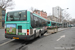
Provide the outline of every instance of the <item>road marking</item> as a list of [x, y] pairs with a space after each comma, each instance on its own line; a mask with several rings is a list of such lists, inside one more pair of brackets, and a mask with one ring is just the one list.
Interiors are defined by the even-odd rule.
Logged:
[[0, 44], [0, 46], [2, 46], [14, 40], [13, 38], [12, 40], [10, 40], [4, 43]]
[[59, 40], [58, 38], [57, 40], [58, 42], [61, 38], [65, 38], [65, 35], [61, 35], [63, 36], [60, 36]]

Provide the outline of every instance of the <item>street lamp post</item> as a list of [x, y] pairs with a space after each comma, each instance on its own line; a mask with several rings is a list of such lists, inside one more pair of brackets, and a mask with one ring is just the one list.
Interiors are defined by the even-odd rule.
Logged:
[[[64, 17], [69, 17], [66, 15], [68, 15], [66, 11], [66, 10], [70, 8], [65, 8], [67, 9], [62, 9], [62, 11], [64, 11], [63, 15]], [[61, 26], [63, 27], [64, 26], [68, 27], [69, 23], [68, 25], [68, 21], [67, 20], [66, 25]], [[64, 24], [65, 24], [63, 20], [62, 22]], [[64, 19], [66, 20], [68, 18]]]
[[58, 8], [57, 11], [58, 9], [58, 14], [59, 22], [62, 23], [62, 18], [61, 20], [62, 16], [62, 10], [59, 6]]

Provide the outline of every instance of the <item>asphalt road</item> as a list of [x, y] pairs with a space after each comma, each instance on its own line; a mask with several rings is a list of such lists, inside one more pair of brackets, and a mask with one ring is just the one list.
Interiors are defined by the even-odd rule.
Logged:
[[5, 36], [5, 31], [4, 33], [5, 30], [4, 29], [0, 29], [0, 44], [5, 42], [6, 41], [12, 40], [10, 39], [6, 39]]
[[0, 41], [4, 40], [5, 39], [4, 34], [4, 32], [5, 34], [4, 29], [0, 29]]
[[[75, 28], [69, 28], [63, 31], [60, 31], [60, 32], [46, 36], [43, 36], [41, 38], [37, 38], [31, 41], [28, 41], [27, 42], [23, 40], [10, 40], [10, 39], [5, 39], [5, 38], [3, 38], [4, 40], [1, 40], [1, 38], [0, 38], [0, 50], [15, 50], [24, 44], [26, 44], [26, 46], [28, 50], [75, 50]], [[4, 40], [6, 40], [5, 42]], [[3, 41], [3, 42], [2, 42]]]

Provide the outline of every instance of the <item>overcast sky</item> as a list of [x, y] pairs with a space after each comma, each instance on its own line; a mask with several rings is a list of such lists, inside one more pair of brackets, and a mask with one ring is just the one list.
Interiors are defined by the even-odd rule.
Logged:
[[[13, 11], [14, 10], [26, 10], [31, 11], [31, 7], [33, 7], [35, 9], [43, 10], [47, 12], [48, 16], [50, 14], [52, 14], [52, 7], [60, 6], [61, 8], [67, 11], [70, 15], [70, 17], [75, 18], [75, 0], [14, 0], [15, 4]], [[10, 11], [12, 10], [8, 10], [7, 8], [7, 12]], [[68, 8], [70, 9], [65, 9]]]

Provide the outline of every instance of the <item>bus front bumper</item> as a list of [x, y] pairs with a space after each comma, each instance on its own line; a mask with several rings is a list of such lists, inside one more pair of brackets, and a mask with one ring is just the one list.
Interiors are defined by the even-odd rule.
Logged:
[[[26, 40], [30, 40], [34, 39], [34, 35], [28, 36], [30, 35], [15, 35], [5, 34], [5, 38], [15, 39], [19, 39]], [[15, 37], [16, 38], [14, 38], [14, 37]]]

